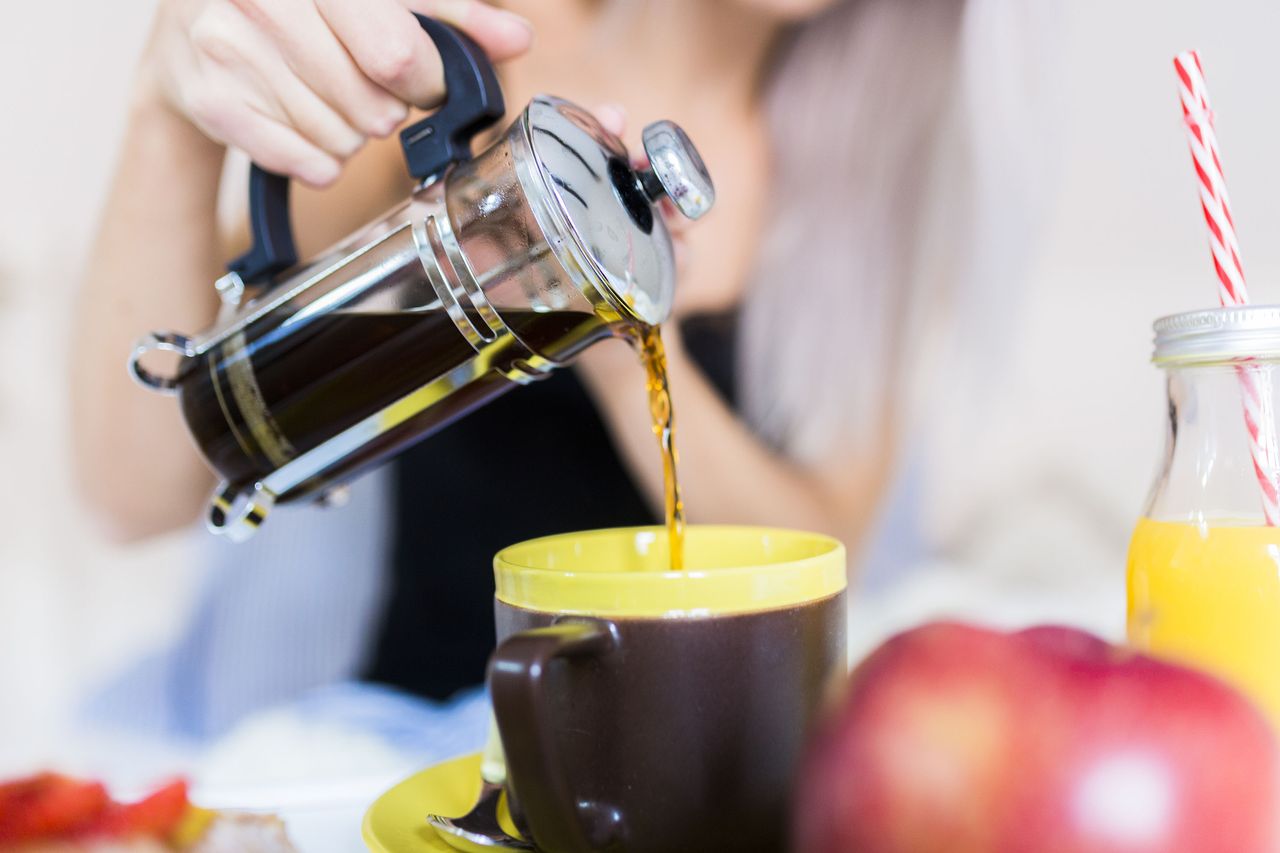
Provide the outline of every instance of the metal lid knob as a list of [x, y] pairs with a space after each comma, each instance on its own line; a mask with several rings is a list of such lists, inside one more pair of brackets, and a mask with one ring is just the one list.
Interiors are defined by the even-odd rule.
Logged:
[[659, 121], [646, 126], [641, 137], [650, 162], [650, 168], [639, 176], [643, 187], [650, 200], [655, 202], [664, 194], [669, 197], [683, 215], [695, 220], [710, 210], [714, 203], [715, 193], [713, 182], [696, 148], [682, 129], [670, 121]]

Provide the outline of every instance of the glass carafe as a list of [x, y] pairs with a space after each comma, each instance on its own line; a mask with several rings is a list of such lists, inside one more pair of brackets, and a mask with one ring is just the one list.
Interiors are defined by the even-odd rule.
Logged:
[[[542, 378], [599, 339], [665, 320], [674, 294], [672, 243], [655, 205], [665, 195], [690, 218], [703, 214], [714, 201], [711, 180], [687, 137], [668, 121], [652, 124], [643, 133], [650, 168], [635, 172], [625, 148], [586, 111], [558, 98], [537, 96], [489, 149], [471, 159], [468, 140], [503, 114], [501, 94], [484, 54], [463, 35], [436, 21], [420, 18], [444, 59], [448, 100], [440, 110], [401, 134], [409, 169], [421, 182], [406, 202], [304, 265], [296, 265], [287, 211], [288, 181], [254, 168], [249, 189], [255, 247], [215, 284], [225, 304], [222, 321], [198, 337], [156, 332], [139, 343], [130, 363], [135, 376], [147, 386], [176, 394], [195, 443], [222, 480], [208, 513], [210, 529], [241, 539], [253, 532], [274, 504], [334, 494], [342, 484], [509, 389]], [[165, 376], [147, 368], [146, 355], [157, 348], [181, 355], [177, 370]]]
[[1130, 642], [1139, 648], [1208, 670], [1241, 688], [1280, 725], [1280, 528], [1266, 524], [1265, 493], [1280, 460], [1275, 443], [1277, 428], [1276, 370], [1280, 362], [1280, 308], [1260, 306], [1199, 311], [1158, 320], [1154, 361], [1165, 371], [1168, 392], [1164, 451], [1153, 488], [1131, 541], [1128, 564], [1128, 631]]

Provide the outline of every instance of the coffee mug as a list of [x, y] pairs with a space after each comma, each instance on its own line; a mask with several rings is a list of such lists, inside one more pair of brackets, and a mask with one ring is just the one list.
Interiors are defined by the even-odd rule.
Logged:
[[831, 683], [846, 673], [846, 554], [839, 541], [817, 534], [751, 527], [693, 526], [687, 530], [684, 572], [668, 571], [667, 535], [662, 528], [614, 529], [541, 538], [506, 548], [495, 559], [498, 646], [489, 665], [489, 686], [507, 765], [507, 787], [517, 825], [545, 853], [701, 851], [776, 851], [784, 848], [789, 794], [803, 744]]

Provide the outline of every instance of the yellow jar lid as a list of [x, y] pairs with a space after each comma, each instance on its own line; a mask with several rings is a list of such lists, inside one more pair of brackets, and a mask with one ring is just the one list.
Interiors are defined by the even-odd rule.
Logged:
[[847, 587], [845, 546], [829, 536], [790, 530], [739, 526], [694, 526], [687, 528], [685, 547], [685, 571], [671, 572], [665, 527], [620, 528], [549, 536], [510, 546], [497, 554], [494, 562], [497, 599], [507, 604], [536, 611], [576, 615], [658, 617], [697, 617], [776, 609], [832, 596]]

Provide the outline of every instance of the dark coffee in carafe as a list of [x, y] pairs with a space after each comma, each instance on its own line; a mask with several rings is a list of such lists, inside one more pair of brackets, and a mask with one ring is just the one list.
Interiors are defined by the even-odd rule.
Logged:
[[[529, 365], [528, 352], [557, 341], [575, 340], [578, 349], [608, 334], [605, 324], [594, 315], [574, 312], [503, 312], [512, 334], [489, 344], [480, 354], [475, 368], [484, 370], [464, 383], [450, 373], [477, 355], [442, 308], [389, 313], [335, 312], [308, 319], [302, 327], [281, 332], [280, 323], [260, 322], [199, 357], [189, 360], [178, 381], [181, 405], [197, 444], [211, 465], [234, 487], [245, 487], [318, 447], [335, 435], [373, 418], [380, 434], [326, 469], [327, 479], [348, 478], [417, 442], [536, 373]], [[326, 481], [318, 478], [277, 497], [279, 503], [305, 497]]]

